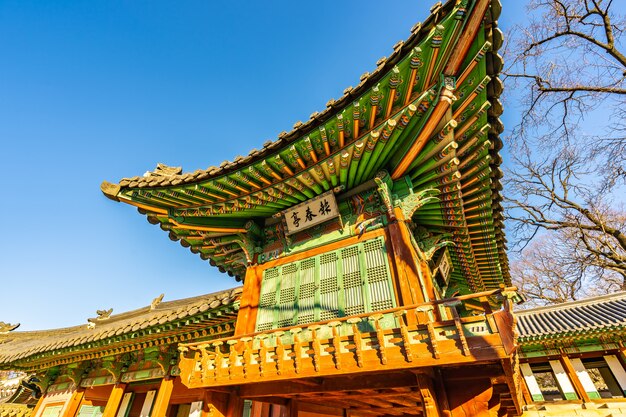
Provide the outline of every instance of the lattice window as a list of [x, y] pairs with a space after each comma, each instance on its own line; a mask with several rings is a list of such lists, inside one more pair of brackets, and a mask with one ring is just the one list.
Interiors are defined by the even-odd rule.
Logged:
[[286, 327], [294, 324], [294, 313], [296, 305], [296, 289], [298, 274], [298, 263], [292, 263], [282, 267], [281, 281], [277, 284], [280, 288], [279, 292], [278, 311], [278, 327]]
[[367, 281], [369, 289], [370, 299], [370, 306], [373, 311], [385, 310], [393, 307], [393, 294], [391, 284], [389, 278], [388, 266], [386, 260], [383, 241], [378, 239], [365, 242], [363, 246], [366, 268]]
[[276, 305], [276, 294], [277, 278], [281, 275], [278, 267], [265, 270], [263, 280], [263, 284], [261, 289], [258, 313], [257, 322], [257, 331], [262, 331], [272, 329], [274, 326], [274, 309]]
[[363, 294], [363, 285], [362, 270], [359, 259], [360, 245], [357, 245], [345, 248], [340, 251], [342, 260], [343, 274], [343, 283], [345, 294], [345, 315], [349, 316], [364, 313], [365, 311], [365, 304]]
[[315, 321], [315, 306], [316, 290], [317, 288], [315, 280], [316, 276], [316, 258], [312, 258], [304, 260], [300, 264], [300, 278], [298, 300], [298, 309], [297, 324], [310, 323]]
[[320, 255], [320, 313], [319, 320], [328, 320], [334, 318], [339, 317], [339, 295], [338, 274], [337, 265], [338, 257], [336, 252]]
[[303, 260], [265, 270], [261, 289], [257, 327], [257, 331], [327, 320], [335, 318], [391, 308], [395, 305], [395, 300], [383, 237], [379, 237], [354, 245]]

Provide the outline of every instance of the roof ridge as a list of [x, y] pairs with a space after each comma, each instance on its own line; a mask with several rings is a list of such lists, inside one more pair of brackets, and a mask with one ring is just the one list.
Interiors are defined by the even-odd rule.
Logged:
[[[178, 302], [181, 307], [188, 306], [194, 302], [198, 301], [203, 301], [207, 298], [219, 298], [220, 295], [228, 294], [232, 296], [241, 292], [241, 286], [233, 288], [186, 298], [165, 301], [161, 303], [153, 309], [149, 305], [126, 311], [112, 315], [108, 319], [97, 321], [98, 324], [104, 324], [113, 323], [132, 318], [142, 313], [146, 313], [150, 311], [157, 311], [175, 307]], [[23, 331], [15, 331], [4, 334], [0, 334], [0, 344], [4, 338], [10, 340], [16, 337], [23, 338], [47, 335], [52, 335], [55, 333], [70, 333], [83, 328], [88, 324], [84, 323], [71, 326], [51, 329], [46, 329]]]
[[529, 309], [520, 310], [515, 312], [518, 317], [545, 311], [552, 311], [570, 308], [573, 307], [580, 307], [591, 304], [595, 304], [601, 300], [626, 299], [626, 291], [620, 291], [620, 292], [590, 297], [579, 300], [570, 301], [562, 303], [545, 306], [534, 307]]

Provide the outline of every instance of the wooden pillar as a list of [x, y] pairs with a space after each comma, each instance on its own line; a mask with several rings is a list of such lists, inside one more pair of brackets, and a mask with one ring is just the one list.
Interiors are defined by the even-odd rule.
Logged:
[[70, 399], [67, 403], [64, 411], [61, 417], [74, 417], [80, 406], [81, 402], [84, 397], [84, 388], [77, 388], [73, 393]]
[[[583, 398], [576, 388], [574, 386], [573, 378], [571, 377], [569, 372], [565, 369], [564, 361], [560, 360], [550, 360], [549, 363], [555, 375], [558, 384], [565, 399], [568, 400], [574, 400], [579, 398]], [[568, 359], [567, 363], [570, 365], [571, 373], [575, 374]], [[586, 392], [584, 395], [586, 396]]]
[[255, 328], [259, 302], [262, 274], [258, 272], [258, 265], [252, 265], [247, 267], [244, 283], [243, 291], [240, 303], [234, 334], [236, 336], [253, 333]]
[[420, 274], [421, 274], [418, 256], [413, 247], [411, 241], [410, 231], [404, 220], [402, 212], [399, 208], [394, 208], [394, 214], [396, 217], [397, 221], [390, 223], [388, 227], [389, 239], [391, 243], [396, 273], [397, 287], [399, 290], [399, 305], [408, 305], [426, 302], [427, 298], [422, 288], [420, 281]]
[[259, 401], [253, 401], [252, 404], [251, 409], [251, 413], [250, 417], [262, 417], [263, 413], [263, 403]]
[[102, 417], [115, 417], [118, 408], [121, 402], [127, 384], [116, 384], [113, 388], [110, 395], [103, 412]]
[[590, 402], [590, 399], [581, 382], [569, 358], [564, 354], [562, 354], [559, 360], [567, 376], [571, 382], [576, 393], [576, 395], [585, 402]]
[[295, 399], [291, 399], [288, 403], [286, 409], [287, 407], [287, 410], [286, 417], [298, 417], [298, 401]]
[[601, 398], [582, 361], [578, 358], [571, 358], [570, 361], [577, 376], [581, 384], [582, 388], [587, 394], [590, 399], [599, 399]]
[[161, 382], [152, 410], [150, 417], [165, 417], [173, 388], [173, 378], [169, 377], [164, 377]]
[[[228, 394], [215, 392], [205, 391], [203, 400], [204, 404], [202, 417], [241, 417], [243, 410], [243, 400], [236, 393], [232, 392]], [[154, 413], [151, 417], [157, 417]]]
[[203, 398], [203, 407], [201, 417], [224, 417], [223, 411], [225, 408], [225, 403], [223, 406], [215, 397], [215, 393], [209, 391], [205, 391]]

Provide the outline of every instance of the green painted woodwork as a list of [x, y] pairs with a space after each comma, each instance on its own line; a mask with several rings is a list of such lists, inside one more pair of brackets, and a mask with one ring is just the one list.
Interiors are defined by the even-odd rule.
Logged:
[[103, 413], [104, 409], [104, 406], [103, 406], [82, 405], [76, 415], [76, 417], [101, 417]]
[[395, 306], [395, 298], [384, 240], [381, 236], [353, 245], [295, 262], [266, 269], [263, 274], [256, 328], [259, 331], [329, 320], [335, 318], [388, 309]]
[[[186, 327], [190, 324], [205, 324], [204, 329], [207, 334], [194, 337], [197, 341], [213, 339], [217, 337], [224, 337], [233, 332], [236, 318], [236, 313], [239, 308], [239, 301], [230, 304], [217, 306], [209, 311], [199, 311], [196, 315], [161, 324], [157, 324], [141, 330], [113, 336], [107, 338], [69, 347], [60, 348], [28, 356], [4, 365], [9, 369], [29, 371], [36, 369], [41, 364], [64, 358], [70, 358], [70, 363], [82, 361], [81, 357], [85, 351], [97, 349], [106, 355], [113, 355], [106, 352], [117, 347], [124, 347], [129, 346], [133, 351], [142, 350], [141, 343], [146, 340], [166, 340], [174, 335], [186, 335], [198, 332]], [[123, 365], [116, 356], [103, 357], [103, 367], [107, 367], [113, 362], [118, 361], [113, 365]], [[50, 370], [51, 374], [50, 381], [54, 381], [59, 373], [59, 369], [55, 367]], [[121, 368], [111, 367], [110, 372], [121, 374]]]
[[577, 400], [578, 398], [576, 394], [572, 392], [564, 392], [563, 394], [565, 398], [565, 400]]
[[57, 417], [60, 415], [62, 408], [63, 410], [63, 405], [55, 405], [53, 406], [46, 406], [41, 414], [41, 417]]
[[545, 400], [542, 394], [533, 394], [532, 397], [532, 399], [534, 402], [545, 401]]
[[596, 391], [590, 391], [592, 392], [587, 392], [587, 396], [588, 395], [590, 399], [601, 399], [601, 398], [600, 394]]
[[[347, 192], [373, 179], [380, 170], [393, 171], [429, 121], [444, 86], [453, 88], [456, 99], [437, 130], [425, 142], [421, 151], [410, 164], [406, 173], [412, 184], [412, 193], [418, 194], [430, 189], [438, 190], [437, 198], [426, 202], [412, 217], [413, 223], [427, 229], [434, 235], [449, 235], [454, 245], [449, 251], [453, 266], [447, 294], [475, 292], [510, 282], [505, 251], [499, 195], [498, 150], [501, 145], [498, 135], [502, 128], [498, 118], [502, 110], [498, 98], [502, 87], [497, 75], [502, 64], [495, 53], [501, 44], [501, 35], [493, 22], [499, 12], [495, 10], [478, 32], [458, 72], [444, 75], [443, 71], [464, 31], [476, 1], [464, 0], [438, 6], [422, 26], [417, 24], [408, 40], [393, 47], [395, 51], [388, 60], [383, 60], [372, 75], [364, 75], [357, 89], [348, 88], [341, 99], [330, 101], [326, 111], [313, 114], [307, 123], [297, 122], [292, 132], [280, 134], [279, 142], [265, 144], [263, 150], [252, 152], [250, 156], [205, 172], [170, 176], [164, 182], [161, 174], [122, 180], [113, 198], [147, 206], [141, 209], [152, 223], [159, 224], [171, 237], [218, 268], [240, 279], [244, 277], [247, 265], [254, 260], [255, 247], [263, 248], [259, 257], [261, 262], [319, 245], [329, 233], [328, 242], [345, 236], [347, 221], [335, 228], [328, 226], [287, 239], [272, 218], [282, 211], [339, 185]], [[241, 228], [249, 220], [254, 220], [261, 231], [247, 242], [228, 228]], [[476, 64], [471, 71], [465, 71], [472, 63]], [[413, 214], [407, 201], [407, 213]]]

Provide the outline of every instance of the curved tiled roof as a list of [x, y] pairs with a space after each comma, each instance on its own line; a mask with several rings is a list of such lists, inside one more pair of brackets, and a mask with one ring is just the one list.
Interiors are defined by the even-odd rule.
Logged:
[[[498, 51], [504, 38], [496, 23], [502, 7], [498, 0], [449, 0], [445, 4], [437, 3], [426, 20], [414, 26], [408, 38], [395, 44], [391, 55], [377, 62], [375, 70], [361, 75], [358, 86], [347, 88], [340, 99], [329, 101], [325, 110], [313, 113], [308, 121], [295, 123], [292, 131], [280, 133], [277, 140], [265, 142], [262, 148], [205, 170], [183, 173], [182, 168], [159, 165], [154, 172], [121, 180], [116, 184], [104, 181], [100, 188], [108, 198], [136, 206], [150, 223], [159, 225], [172, 239], [238, 280], [244, 279], [247, 265], [252, 262], [254, 249], [264, 245], [259, 223], [278, 215], [284, 210], [340, 185], [348, 189], [364, 184], [382, 170], [390, 171], [394, 180], [410, 177], [416, 192], [437, 188], [442, 199], [420, 208], [415, 217], [416, 223], [453, 237], [452, 258], [452, 280], [463, 294], [510, 284], [501, 202], [500, 137], [503, 127], [500, 121], [502, 84], [498, 77], [503, 64]], [[433, 113], [436, 103], [453, 92], [452, 112]], [[434, 123], [424, 128], [432, 115]]]
[[550, 306], [535, 308], [516, 312], [517, 320], [517, 327], [520, 343], [553, 338], [591, 334], [600, 332], [607, 333], [616, 329], [622, 329], [626, 324], [626, 291], [607, 295]]
[[158, 304], [111, 316], [106, 319], [90, 319], [95, 326], [87, 324], [65, 328], [39, 331], [15, 332], [0, 334], [0, 368], [18, 360], [23, 360], [35, 355], [66, 348], [77, 347], [91, 342], [95, 342], [141, 330], [178, 321], [189, 317], [225, 306], [231, 305], [238, 300], [241, 292], [241, 287], [233, 289], [184, 299], [164, 302]]
[[[297, 121], [290, 132], [283, 131], [279, 134], [277, 139], [264, 142], [261, 150], [252, 149], [247, 156], [236, 156], [233, 161], [223, 161], [219, 167], [211, 166], [206, 169], [185, 173], [179, 168], [167, 175], [155, 176], [148, 175], [125, 178], [119, 181], [119, 186], [133, 188], [157, 187], [186, 184], [217, 177], [240, 169], [260, 160], [264, 157], [273, 153], [301, 137], [313, 131], [323, 123], [334, 116], [359, 97], [371, 87], [380, 81], [383, 76], [398, 63], [401, 58], [411, 51], [417, 42], [427, 36], [433, 25], [441, 19], [441, 14], [449, 11], [456, 2], [448, 1], [444, 6], [440, 1], [431, 8], [431, 13], [424, 22], [415, 24], [411, 29], [411, 35], [405, 40], [401, 40], [393, 45], [393, 52], [387, 57], [381, 57], [376, 63], [376, 68], [370, 72], [363, 73], [359, 78], [359, 84], [355, 87], [347, 87], [343, 92], [343, 96], [337, 99], [330, 99], [326, 104], [326, 108], [320, 112], [314, 111], [307, 122]], [[494, 58], [501, 61], [492, 63], [498, 68], [502, 67], [501, 57], [494, 53]], [[499, 14], [500, 3], [493, 1], [493, 5], [499, 9], [493, 14]], [[111, 194], [104, 193], [110, 198]]]
[[26, 405], [20, 404], [0, 404], [0, 417], [28, 417], [31, 415], [33, 408]]

